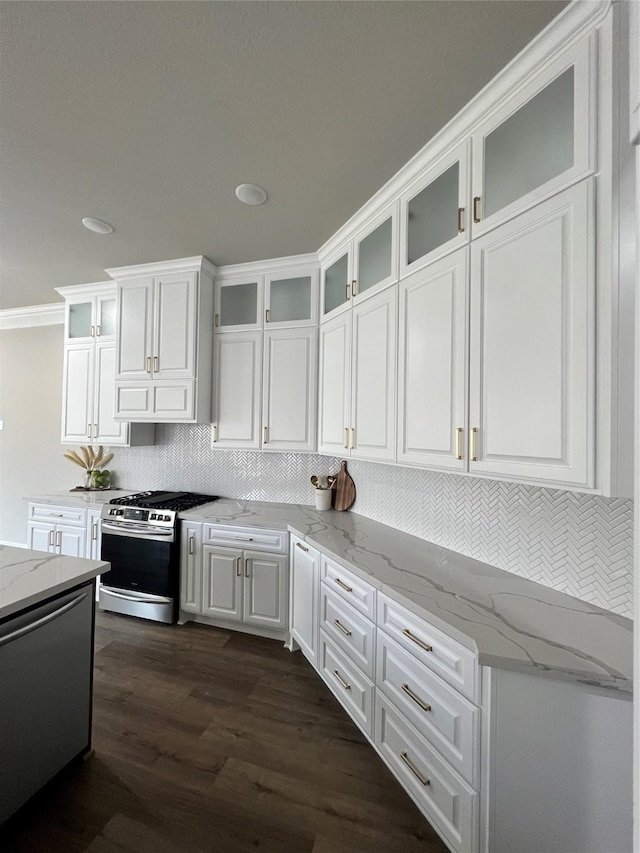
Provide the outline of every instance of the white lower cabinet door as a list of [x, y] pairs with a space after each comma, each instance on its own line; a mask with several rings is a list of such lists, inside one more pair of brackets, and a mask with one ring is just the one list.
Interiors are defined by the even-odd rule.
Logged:
[[318, 434], [318, 452], [339, 455], [348, 455], [349, 439], [351, 383], [351, 339], [352, 321], [351, 312], [347, 312], [320, 326], [319, 333]]
[[52, 552], [54, 549], [54, 538], [51, 537], [55, 535], [55, 526], [49, 524], [34, 522], [28, 523], [28, 545], [31, 550], [46, 552]]
[[397, 461], [415, 465], [461, 470], [466, 468], [464, 441], [466, 418], [466, 309], [468, 274], [467, 268], [468, 250], [464, 248], [410, 276], [401, 283], [399, 293], [398, 422]]
[[86, 547], [86, 556], [88, 559], [99, 560], [101, 553], [101, 510], [88, 510], [87, 514]]
[[417, 805], [455, 853], [478, 853], [478, 795], [462, 778], [455, 773], [380, 693], [376, 690], [375, 723], [375, 746], [401, 784]]
[[317, 653], [319, 601], [319, 553], [291, 534], [290, 567], [292, 588], [291, 593], [291, 606], [290, 629], [291, 635], [309, 661], [315, 665]]
[[469, 471], [560, 484], [594, 486], [594, 357], [593, 182], [587, 179], [472, 242], [471, 278]]
[[93, 393], [93, 415], [94, 427], [93, 440], [109, 446], [127, 445], [128, 440], [128, 423], [114, 420], [114, 401], [115, 365], [115, 342], [95, 342], [95, 387]]
[[63, 555], [84, 558], [86, 550], [86, 532], [85, 528], [69, 527], [62, 525], [57, 525], [55, 533], [56, 540], [56, 550]]
[[244, 552], [244, 623], [282, 630], [286, 629], [288, 620], [287, 555], [278, 555]]
[[218, 333], [214, 337], [214, 374], [212, 440], [213, 446], [255, 449], [260, 448], [262, 354], [263, 332]]
[[203, 549], [203, 591], [202, 614], [230, 621], [242, 621], [242, 597], [243, 567], [242, 550], [215, 548], [206, 545]]
[[79, 345], [67, 345], [64, 350], [62, 431], [62, 441], [66, 443], [87, 443], [92, 441], [93, 419], [94, 343]]
[[181, 584], [180, 601], [180, 610], [191, 613], [202, 613], [202, 589], [203, 583], [202, 560], [202, 524], [198, 523], [191, 524], [183, 521], [181, 525], [180, 566], [180, 580]]
[[310, 452], [315, 450], [316, 434], [317, 328], [296, 328], [265, 332], [264, 340], [263, 395], [263, 426], [262, 447], [267, 450], [289, 450]]
[[397, 307], [397, 286], [393, 286], [358, 305], [352, 310], [353, 322], [353, 359], [350, 440], [352, 456], [391, 461], [395, 459], [395, 426]]

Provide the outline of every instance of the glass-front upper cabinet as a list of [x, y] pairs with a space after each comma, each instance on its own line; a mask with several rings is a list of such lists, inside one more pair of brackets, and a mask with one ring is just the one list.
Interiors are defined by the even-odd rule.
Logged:
[[470, 237], [468, 199], [470, 144], [467, 140], [439, 160], [401, 196], [400, 269], [401, 276], [411, 273], [443, 255], [464, 245]]
[[281, 272], [268, 273], [265, 277], [265, 327], [297, 327], [317, 324], [318, 308], [318, 268], [301, 267]]
[[321, 321], [337, 315], [349, 307], [373, 295], [398, 280], [397, 204], [394, 203], [369, 221], [342, 247], [324, 261], [322, 266]]
[[216, 279], [215, 288], [214, 324], [216, 331], [243, 331], [262, 329], [263, 306], [264, 296], [264, 275], [255, 275], [247, 277], [222, 278]]
[[591, 106], [589, 79], [590, 46], [588, 40], [584, 40], [503, 103], [479, 128], [473, 136], [473, 234], [479, 234], [550, 196], [566, 185], [587, 174], [592, 166], [589, 120]]
[[94, 293], [98, 288], [104, 290], [104, 294], [70, 297], [66, 297], [66, 322], [65, 327], [67, 340], [77, 342], [102, 338], [115, 338], [116, 310], [115, 281], [93, 284]]

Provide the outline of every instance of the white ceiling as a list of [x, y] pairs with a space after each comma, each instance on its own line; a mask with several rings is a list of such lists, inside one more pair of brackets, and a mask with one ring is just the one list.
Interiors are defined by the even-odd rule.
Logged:
[[[298, 2], [91, 2], [0, 2], [0, 196], [1, 308], [9, 308], [58, 301], [54, 287], [106, 279], [104, 268], [203, 254], [219, 265], [315, 251], [567, 4], [550, 0], [458, 0]], [[235, 200], [234, 189], [241, 182], [258, 182], [269, 192], [269, 201], [261, 207], [246, 207]], [[112, 222], [116, 233], [105, 238], [85, 230], [80, 221], [88, 215]]]

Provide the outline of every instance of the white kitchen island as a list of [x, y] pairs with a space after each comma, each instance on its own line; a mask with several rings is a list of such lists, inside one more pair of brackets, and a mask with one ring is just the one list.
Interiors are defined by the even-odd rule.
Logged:
[[72, 760], [88, 752], [91, 744], [92, 680], [94, 642], [95, 578], [109, 570], [109, 563], [0, 545], [0, 824], [4, 821]]

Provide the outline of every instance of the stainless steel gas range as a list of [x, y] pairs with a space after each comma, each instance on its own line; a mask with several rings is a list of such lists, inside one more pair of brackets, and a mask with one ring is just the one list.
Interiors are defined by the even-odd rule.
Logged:
[[99, 607], [104, 610], [173, 624], [177, 618], [179, 598], [179, 557], [180, 551], [178, 513], [217, 500], [217, 496], [184, 492], [148, 491], [115, 499], [103, 507], [101, 518], [102, 541], [101, 558], [111, 563], [111, 570], [105, 577], [106, 583], [100, 585]]

